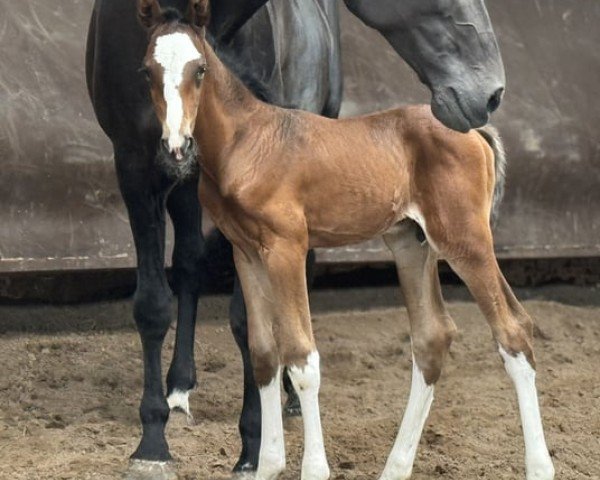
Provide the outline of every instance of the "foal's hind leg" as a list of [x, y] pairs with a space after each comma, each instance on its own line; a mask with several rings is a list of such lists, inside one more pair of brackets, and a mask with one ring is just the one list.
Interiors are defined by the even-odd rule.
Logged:
[[410, 320], [413, 360], [412, 384], [408, 403], [398, 434], [382, 475], [381, 480], [402, 480], [410, 478], [419, 440], [433, 400], [434, 384], [440, 376], [442, 365], [456, 330], [454, 323], [445, 308], [441, 294], [437, 266], [437, 257], [427, 243], [422, 241], [420, 229], [411, 221], [404, 221], [384, 235], [384, 239], [393, 254]]
[[[496, 340], [508, 374], [514, 383], [517, 393], [525, 443], [527, 480], [550, 480], [554, 478], [554, 470], [545, 441], [535, 383], [535, 363], [532, 345], [533, 322], [516, 298], [501, 272], [494, 254], [491, 230], [487, 221], [473, 219], [463, 224], [469, 226], [468, 230], [447, 231], [456, 228], [456, 224], [449, 225], [442, 236], [430, 231], [432, 240], [454, 270], [467, 285], [485, 316]], [[466, 214], [463, 218], [470, 218]]]

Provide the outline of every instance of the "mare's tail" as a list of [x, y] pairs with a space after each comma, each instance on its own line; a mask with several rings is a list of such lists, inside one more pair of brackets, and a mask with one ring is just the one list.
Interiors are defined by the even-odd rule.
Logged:
[[495, 176], [495, 184], [493, 196], [491, 216], [491, 225], [495, 225], [499, 217], [499, 208], [504, 195], [505, 185], [506, 157], [504, 146], [498, 131], [493, 125], [487, 125], [476, 130], [485, 139], [492, 149], [494, 154]]

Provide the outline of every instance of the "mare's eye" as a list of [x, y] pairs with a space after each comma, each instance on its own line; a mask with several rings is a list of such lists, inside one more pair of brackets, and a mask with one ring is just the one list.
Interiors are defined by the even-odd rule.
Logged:
[[195, 73], [195, 80], [198, 85], [202, 80], [207, 70], [207, 67], [203, 65], [203, 66], [198, 67], [198, 68]]

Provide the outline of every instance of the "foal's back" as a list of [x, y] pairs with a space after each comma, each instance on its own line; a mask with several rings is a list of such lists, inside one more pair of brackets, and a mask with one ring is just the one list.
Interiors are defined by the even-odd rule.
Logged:
[[[428, 105], [404, 107], [370, 115], [339, 120], [331, 120], [304, 112], [276, 110], [277, 119], [263, 139], [271, 145], [268, 158], [256, 159], [253, 165], [255, 182], [247, 197], [271, 204], [275, 208], [285, 205], [295, 214], [288, 217], [297, 222], [304, 217], [312, 246], [335, 246], [361, 241], [382, 234], [418, 205], [423, 195], [444, 201], [438, 193], [457, 187], [455, 179], [451, 185], [444, 181], [449, 175], [463, 183], [459, 189], [467, 194], [487, 184], [486, 196], [493, 188], [493, 154], [482, 136], [474, 130], [466, 134], [455, 132], [443, 126], [431, 113]], [[253, 205], [253, 210], [270, 211], [270, 207]]]

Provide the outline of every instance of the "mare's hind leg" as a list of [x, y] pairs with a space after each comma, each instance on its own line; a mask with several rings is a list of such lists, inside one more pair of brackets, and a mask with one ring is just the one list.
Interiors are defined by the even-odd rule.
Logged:
[[196, 176], [175, 187], [168, 198], [167, 207], [174, 227], [175, 241], [172, 260], [173, 268], [173, 286], [178, 299], [177, 327], [174, 354], [167, 376], [167, 401], [171, 410], [181, 410], [191, 419], [188, 396], [190, 391], [196, 386], [196, 370], [194, 356], [194, 342], [198, 297], [206, 270], [203, 254], [203, 241], [200, 228], [200, 211], [197, 196], [197, 177]]
[[383, 236], [394, 257], [400, 282], [410, 320], [413, 360], [412, 383], [407, 407], [396, 439], [381, 477], [382, 480], [402, 480], [410, 478], [419, 440], [433, 400], [434, 385], [440, 376], [442, 365], [451, 343], [456, 328], [444, 305], [440, 288], [437, 266], [437, 256], [426, 242], [422, 242], [422, 233], [417, 225], [410, 221], [403, 221]]
[[233, 472], [252, 472], [257, 469], [261, 440], [261, 406], [259, 392], [254, 377], [248, 341], [248, 327], [247, 314], [239, 278], [236, 274], [231, 302], [229, 311], [230, 325], [233, 335], [241, 353], [243, 365], [244, 382], [242, 410], [239, 421], [239, 428], [242, 444], [242, 450], [234, 468]]
[[468, 287], [486, 318], [497, 342], [507, 372], [516, 388], [525, 442], [527, 480], [550, 480], [554, 478], [554, 470], [545, 441], [535, 383], [535, 363], [532, 345], [533, 337], [533, 322], [516, 298], [501, 272], [494, 254], [491, 230], [487, 221], [487, 216], [483, 216], [478, 219], [467, 214], [460, 217], [464, 219], [462, 227], [456, 222], [448, 223], [443, 233], [430, 228], [427, 236]]

